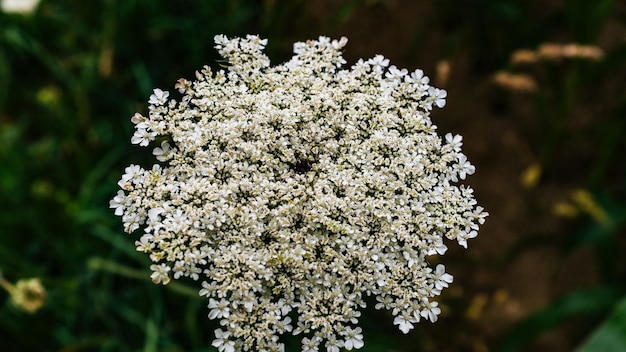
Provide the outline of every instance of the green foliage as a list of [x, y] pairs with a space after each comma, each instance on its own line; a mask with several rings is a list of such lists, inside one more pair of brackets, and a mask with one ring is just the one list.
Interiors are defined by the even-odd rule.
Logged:
[[615, 309], [611, 313], [611, 314], [578, 350], [580, 352], [592, 352], [596, 351], [613, 352], [617, 352], [624, 351], [626, 344], [626, 298], [624, 298], [615, 305]]
[[[4, 349], [15, 351], [80, 350], [124, 351], [129, 350], [205, 351], [210, 344], [213, 327], [206, 318], [205, 305], [195, 291], [180, 283], [164, 289], [149, 282], [148, 261], [135, 251], [132, 238], [123, 234], [118, 219], [111, 216], [107, 201], [115, 194], [120, 171], [131, 161], [148, 160], [144, 152], [130, 146], [131, 126], [129, 119], [135, 111], [140, 111], [154, 86], [170, 86], [182, 75], [192, 76], [195, 69], [215, 61], [212, 46], [213, 36], [218, 33], [239, 34], [257, 30], [261, 3], [254, 1], [202, 1], [160, 2], [143, 0], [93, 2], [73, 1], [43, 1], [35, 14], [28, 16], [0, 13], [0, 181], [0, 229], [2, 240], [0, 247], [0, 267], [9, 281], [27, 277], [40, 277], [48, 291], [47, 306], [33, 316], [26, 315], [7, 303], [0, 307], [0, 337]], [[0, 300], [8, 302], [7, 295], [2, 291]]]
[[504, 338], [504, 340], [496, 351], [501, 352], [506, 352], [515, 351], [529, 342], [574, 316], [585, 314], [594, 314], [603, 313], [614, 304], [619, 296], [615, 289], [604, 287], [599, 287], [587, 290], [573, 292], [559, 299], [548, 306], [536, 312], [525, 319]]
[[[579, 193], [573, 196], [581, 210], [586, 216], [559, 246], [566, 256], [581, 248], [592, 247], [595, 253], [595, 263], [602, 283], [597, 287], [572, 291], [552, 302], [524, 319], [507, 334], [498, 346], [497, 351], [518, 351], [543, 335], [554, 330], [568, 320], [579, 318], [588, 321], [587, 330], [600, 318], [614, 311], [590, 338], [583, 344], [582, 351], [624, 351], [623, 329], [616, 328], [624, 319], [623, 307], [626, 290], [624, 279], [626, 272], [623, 262], [624, 229], [626, 222], [626, 202], [624, 198], [626, 175], [623, 163], [615, 163], [617, 153], [624, 148], [625, 141], [624, 108], [624, 91], [618, 91], [616, 97], [604, 97], [613, 104], [609, 113], [605, 109], [604, 123], [597, 123], [588, 131], [572, 131], [571, 122], [579, 101], [589, 91], [589, 87], [609, 78], [609, 72], [623, 72], [624, 46], [607, 53], [602, 63], [589, 66], [582, 62], [552, 65], [545, 73], [547, 80], [539, 93], [535, 95], [537, 112], [541, 118], [544, 143], [538, 152], [546, 168], [562, 168], [557, 159], [564, 153], [564, 149], [587, 140], [596, 140], [600, 147], [595, 159], [588, 170], [580, 170], [586, 182], [581, 184], [593, 190], [593, 194]], [[567, 1], [563, 17], [573, 39], [580, 43], [593, 43], [608, 20], [615, 5], [612, 0], [591, 3], [582, 1]]]

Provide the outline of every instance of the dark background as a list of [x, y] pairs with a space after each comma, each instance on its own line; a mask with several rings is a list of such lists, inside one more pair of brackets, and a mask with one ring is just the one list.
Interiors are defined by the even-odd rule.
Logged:
[[[11, 305], [7, 291], [0, 291], [0, 349], [9, 351], [210, 351], [215, 325], [208, 320], [206, 305], [190, 282], [181, 281], [164, 287], [151, 284], [148, 259], [134, 249], [135, 236], [124, 234], [119, 219], [107, 208], [125, 166], [131, 163], [151, 164], [150, 150], [130, 145], [133, 128], [129, 118], [136, 112], [147, 113], [147, 100], [154, 87], [172, 91], [177, 78], [194, 78], [193, 72], [206, 64], [216, 67], [218, 56], [213, 47], [213, 35], [258, 34], [269, 39], [267, 53], [275, 64], [289, 59], [293, 42], [324, 36], [350, 38], [344, 54], [349, 64], [381, 53], [399, 67], [424, 70], [436, 86], [448, 90], [447, 106], [431, 115], [441, 134], [463, 134], [463, 150], [478, 170], [466, 180], [490, 215], [467, 251], [453, 246], [443, 260], [456, 282], [439, 298], [443, 311], [438, 323], [421, 322], [407, 335], [400, 334], [388, 313], [368, 309], [362, 317], [366, 351], [574, 351], [626, 351], [624, 300], [626, 289], [625, 226], [626, 206], [626, 4], [622, 1], [427, 0], [263, 1], [43, 0], [31, 15], [0, 13], [0, 270], [7, 281], [39, 277], [47, 290], [46, 305], [31, 315]], [[512, 55], [521, 48], [541, 52], [546, 43], [591, 45], [605, 53], [600, 59], [566, 56], [523, 64], [513, 62]], [[534, 83], [534, 89], [520, 89], [494, 79], [497, 72], [517, 74]]]

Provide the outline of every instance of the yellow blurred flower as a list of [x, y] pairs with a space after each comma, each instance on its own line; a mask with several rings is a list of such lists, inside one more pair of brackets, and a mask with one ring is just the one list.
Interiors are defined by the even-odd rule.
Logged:
[[522, 185], [526, 188], [530, 189], [535, 187], [538, 183], [540, 179], [542, 171], [541, 165], [537, 163], [533, 163], [525, 169], [522, 173], [520, 177], [520, 181]]
[[503, 71], [500, 71], [495, 74], [493, 78], [494, 82], [498, 85], [505, 88], [516, 91], [527, 92], [532, 92], [537, 89], [537, 85], [534, 79], [530, 76], [526, 74], [515, 74]]
[[6, 290], [10, 295], [10, 301], [18, 308], [28, 313], [34, 313], [44, 305], [46, 297], [46, 291], [38, 278], [34, 278], [18, 280], [17, 283], [13, 284], [6, 280], [0, 272], [0, 286]]
[[577, 216], [579, 212], [577, 207], [568, 202], [564, 201], [560, 201], [556, 203], [555, 203], [553, 207], [553, 213], [558, 216], [563, 217], [570, 218], [574, 218]]
[[605, 228], [609, 229], [614, 225], [610, 217], [596, 200], [592, 194], [586, 190], [582, 189], [577, 189], [572, 194], [573, 199], [581, 209], [596, 221]]
[[34, 313], [44, 305], [46, 296], [46, 292], [45, 289], [38, 278], [33, 278], [31, 279], [27, 279], [19, 280], [15, 285], [13, 292], [11, 292], [11, 300], [17, 307], [29, 313]]
[[516, 51], [511, 55], [511, 62], [515, 64], [526, 64], [533, 63], [537, 62], [537, 56], [535, 52], [531, 50], [525, 49], [521, 49]]
[[554, 61], [566, 58], [575, 58], [593, 60], [597, 61], [603, 58], [604, 54], [603, 50], [594, 45], [585, 45], [574, 43], [565, 44], [549, 43], [544, 43], [537, 49], [537, 54], [541, 59]]
[[451, 66], [449, 60], [441, 60], [437, 63], [436, 68], [436, 81], [439, 86], [444, 86], [446, 85], [448, 81], [450, 76]]
[[589, 191], [582, 189], [575, 189], [571, 194], [572, 202], [560, 201], [554, 204], [553, 208], [553, 212], [555, 215], [569, 218], [573, 218], [582, 213], [586, 214], [589, 216], [606, 229], [611, 229], [614, 225], [610, 215], [605, 210], [596, 200], [594, 196]]

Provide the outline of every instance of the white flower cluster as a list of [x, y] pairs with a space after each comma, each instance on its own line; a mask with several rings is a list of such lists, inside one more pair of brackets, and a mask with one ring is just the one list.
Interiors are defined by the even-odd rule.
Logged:
[[434, 298], [453, 281], [442, 264], [430, 264], [427, 257], [445, 254], [444, 236], [466, 247], [488, 214], [475, 201], [472, 189], [456, 183], [475, 171], [461, 150], [462, 137], [447, 134], [443, 142], [429, 118], [431, 108], [445, 106], [446, 91], [431, 87], [421, 69], [411, 73], [390, 65], [383, 56], [359, 61], [347, 71], [340, 50], [348, 40], [319, 39], [295, 44], [292, 60], [272, 68], [263, 51], [266, 41], [256, 36], [230, 39], [218, 34], [215, 39], [217, 51], [229, 62], [228, 70], [214, 73], [206, 66], [193, 82], [181, 78], [175, 88], [183, 95], [181, 101], [169, 100], [169, 93], [156, 88], [150, 98], [149, 117], [137, 114], [131, 119], [137, 126], [131, 143], [146, 146], [155, 141], [161, 145], [152, 151], [160, 163], [147, 170], [131, 164], [119, 182], [121, 189], [110, 203], [129, 233], [140, 229], [144, 233], [135, 245], [152, 259], [153, 282], [167, 284], [171, 278], [189, 277], [201, 281], [200, 295], [208, 298], [209, 318], [221, 321], [213, 345], [221, 351], [284, 351], [281, 334], [301, 334], [302, 351], [357, 349], [363, 346], [363, 333], [358, 324], [367, 295], [376, 300], [375, 308], [390, 310], [399, 329], [406, 333], [421, 319], [436, 321], [440, 310]]

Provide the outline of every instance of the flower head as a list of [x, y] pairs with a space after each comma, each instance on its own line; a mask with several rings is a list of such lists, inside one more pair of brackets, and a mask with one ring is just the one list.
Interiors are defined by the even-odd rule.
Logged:
[[165, 104], [169, 95], [169, 92], [165, 91], [161, 91], [163, 90], [157, 88], [157, 89], [152, 90], [154, 94], [151, 95], [149, 100], [149, 104], [156, 105], [161, 105]]
[[461, 151], [461, 136], [439, 137], [429, 115], [432, 108], [445, 106], [446, 91], [432, 87], [420, 69], [412, 73], [391, 65], [382, 55], [359, 61], [347, 70], [340, 50], [348, 41], [325, 38], [294, 44], [294, 57], [287, 62], [273, 67], [262, 51], [268, 41], [255, 36], [231, 39], [221, 35], [215, 37], [216, 48], [229, 64], [227, 69], [214, 72], [207, 67], [196, 73], [196, 81], [179, 80], [176, 86], [183, 98], [167, 101], [169, 93], [156, 88], [149, 101], [149, 116], [134, 116], [136, 132], [131, 142], [145, 147], [157, 139], [162, 142], [152, 150], [159, 164], [148, 170], [131, 164], [119, 183], [121, 189], [110, 204], [128, 232], [143, 230], [136, 249], [150, 256], [153, 282], [167, 284], [172, 278], [188, 277], [201, 283], [200, 295], [208, 298], [208, 316], [221, 322], [213, 345], [221, 351], [285, 349], [279, 338], [284, 334], [302, 334], [302, 351], [358, 349], [365, 343], [358, 322], [368, 294], [376, 298], [376, 309], [390, 309], [400, 330], [406, 333], [422, 318], [435, 322], [440, 311], [434, 298], [453, 280], [441, 264], [433, 271], [426, 257], [446, 253], [445, 237], [465, 247], [487, 215], [477, 204], [470, 187], [455, 184], [475, 170]]

